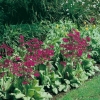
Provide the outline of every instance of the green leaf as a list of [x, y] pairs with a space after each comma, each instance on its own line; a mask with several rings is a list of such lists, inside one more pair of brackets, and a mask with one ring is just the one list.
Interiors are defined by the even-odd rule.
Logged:
[[55, 84], [57, 86], [61, 85], [61, 83], [58, 79], [57, 81], [56, 79]]
[[46, 70], [46, 66], [44, 64], [40, 64], [39, 66], [39, 70], [41, 70], [45, 71]]
[[62, 79], [62, 75], [61, 72], [57, 71], [57, 73]]
[[0, 92], [0, 97], [4, 97], [4, 94]]
[[6, 81], [5, 86], [5, 91], [7, 91], [11, 86], [11, 78], [10, 78]]
[[34, 79], [35, 78], [34, 75], [32, 75], [30, 76]]
[[92, 74], [88, 72], [85, 74], [88, 76], [92, 76]]
[[57, 64], [58, 70], [63, 76], [63, 68], [64, 68], [61, 64]]
[[4, 87], [5, 89], [5, 91], [9, 90], [11, 86], [11, 80], [12, 82], [11, 77], [6, 77], [5, 81], [3, 78], [0, 80], [1, 87]]
[[46, 86], [48, 87], [46, 88], [50, 88], [50, 83], [48, 82]]
[[42, 94], [42, 98], [45, 98], [46, 100], [53, 97], [52, 96], [52, 95], [46, 92], [43, 92]]
[[28, 89], [27, 95], [30, 97], [32, 97], [34, 94], [34, 89]]
[[95, 75], [95, 72], [90, 70], [89, 73], [91, 73], [91, 75]]
[[17, 94], [14, 94], [15, 98], [18, 99], [24, 97], [25, 95], [21, 93]]
[[59, 91], [62, 91], [65, 87], [65, 85], [61, 85], [58, 87]]
[[70, 84], [70, 81], [66, 79], [64, 79], [64, 80], [66, 84]]
[[87, 59], [88, 60], [83, 60], [82, 64], [83, 64], [85, 68], [89, 68], [89, 67], [93, 66], [93, 64], [91, 60]]
[[19, 94], [17, 93], [21, 93], [21, 91], [17, 88], [15, 88], [14, 93]]
[[70, 85], [66, 85], [65, 89], [62, 91], [67, 92], [69, 89], [70, 91], [71, 86], [70, 88]]
[[88, 75], [87, 77], [86, 73], [82, 73], [81, 76], [80, 80], [83, 81], [84, 81], [88, 79]]
[[53, 88], [52, 91], [56, 94], [58, 94], [58, 92], [57, 88]]
[[80, 83], [80, 82], [78, 78], [74, 76], [73, 79], [70, 80], [71, 85], [73, 83], [81, 84]]
[[33, 96], [36, 100], [40, 100], [38, 99], [42, 98], [42, 92], [40, 91], [41, 92], [37, 91], [34, 91], [34, 96]]
[[98, 66], [94, 66], [94, 70], [100, 72], [100, 68], [99, 70]]
[[50, 75], [50, 79], [53, 79], [55, 81], [58, 77], [60, 80], [61, 77], [53, 71]]
[[35, 86], [39, 86], [39, 81], [35, 79], [32, 81], [32, 85], [31, 88], [34, 88]]
[[70, 85], [76, 88], [80, 87], [79, 86], [79, 84], [75, 83], [74, 83]]
[[[31, 100], [31, 99], [31, 97], [23, 97], [23, 100]], [[34, 99], [32, 99], [32, 100], [36, 100]]]
[[19, 99], [25, 96], [22, 92], [21, 94], [21, 91], [17, 88], [13, 91], [15, 92], [10, 94], [12, 95], [17, 99]]

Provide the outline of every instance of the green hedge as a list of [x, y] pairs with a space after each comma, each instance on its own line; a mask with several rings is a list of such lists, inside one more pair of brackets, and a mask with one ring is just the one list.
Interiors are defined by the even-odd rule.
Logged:
[[0, 19], [2, 19], [3, 23], [10, 23], [14, 24], [19, 23], [31, 23], [35, 21], [39, 21], [46, 18], [47, 19], [51, 20], [52, 21], [59, 20], [60, 17], [58, 16], [62, 15], [61, 9], [61, 5], [64, 0], [0, 0]]
[[73, 22], [77, 22], [77, 24], [78, 24], [84, 20], [84, 19], [89, 20], [89, 17], [97, 17], [100, 13], [100, 2], [97, 0], [89, 0], [91, 1], [83, 0], [0, 0], [0, 22], [8, 24], [29, 23], [40, 21], [46, 19], [52, 21], [50, 22], [58, 21], [60, 19], [68, 17], [69, 18], [73, 20]]

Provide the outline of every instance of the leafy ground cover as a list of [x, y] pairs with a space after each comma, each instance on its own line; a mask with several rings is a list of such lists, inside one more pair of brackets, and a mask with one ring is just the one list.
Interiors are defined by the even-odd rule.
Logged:
[[87, 82], [83, 83], [83, 85], [81, 87], [74, 90], [72, 90], [68, 92], [65, 94], [66, 93], [61, 93], [58, 95], [54, 96], [54, 98], [50, 100], [100, 100], [100, 72], [99, 75], [96, 76], [91, 79], [90, 78]]
[[[100, 71], [96, 65], [95, 67], [96, 62], [92, 59], [90, 58], [90, 54], [89, 43], [91, 39], [91, 38], [87, 36], [83, 38], [80, 36], [80, 32], [76, 29], [72, 29], [66, 36], [61, 38], [62, 41], [58, 42], [56, 42], [52, 45], [50, 44], [46, 47], [45, 43], [40, 40], [36, 38], [31, 39], [27, 41], [25, 41], [24, 36], [20, 34], [19, 41], [19, 47], [13, 46], [13, 48], [12, 48], [6, 44], [3, 44], [0, 46], [1, 50], [5, 50], [5, 53], [3, 52], [5, 55], [0, 56], [0, 66], [1, 70], [0, 71], [1, 73], [0, 78], [1, 76], [0, 83], [0, 94], [1, 100], [11, 99], [14, 100], [51, 100], [49, 99], [53, 96], [49, 93], [57, 94], [62, 91], [66, 92], [71, 89], [74, 88], [78, 88], [83, 82], [87, 80], [91, 77], [94, 76], [97, 71]], [[57, 50], [57, 46], [54, 44], [57, 44], [59, 48], [59, 54]]]
[[58, 100], [100, 100], [100, 75], [93, 78], [93, 79], [85, 83], [79, 88], [68, 93], [67, 95], [60, 99]]

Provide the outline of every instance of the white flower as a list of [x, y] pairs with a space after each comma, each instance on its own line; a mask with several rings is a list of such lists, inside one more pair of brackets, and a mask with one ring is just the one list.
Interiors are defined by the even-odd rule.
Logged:
[[96, 8], [96, 5], [93, 5], [94, 8]]
[[66, 14], [69, 15], [69, 13]]
[[69, 11], [69, 9], [66, 9], [66, 11]]
[[82, 2], [82, 5], [86, 4], [84, 3], [86, 2]]
[[68, 3], [68, 1], [65, 2]]

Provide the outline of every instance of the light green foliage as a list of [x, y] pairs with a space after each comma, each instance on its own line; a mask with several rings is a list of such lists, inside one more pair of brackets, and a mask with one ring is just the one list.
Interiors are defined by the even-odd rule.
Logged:
[[100, 13], [99, 10], [100, 12], [99, 4], [100, 6], [100, 1], [96, 0], [65, 0], [67, 1], [63, 4], [63, 8], [67, 15], [67, 16], [73, 20], [74, 23], [75, 21], [80, 29], [80, 23], [83, 23], [84, 19], [85, 20], [89, 21], [89, 18], [93, 17], [97, 18], [98, 15], [98, 18]]
[[[89, 25], [91, 24], [87, 25], [86, 26], [81, 28], [81, 35], [82, 37], [89, 36], [91, 38], [90, 47], [92, 50], [91, 49], [91, 54], [92, 56], [95, 60], [96, 61], [99, 63], [100, 61], [100, 37], [99, 39], [100, 35], [100, 25]], [[87, 31], [86, 29], [87, 27]]]
[[88, 76], [92, 76], [95, 75], [95, 71], [100, 71], [97, 66], [93, 65], [95, 64], [95, 61], [92, 59], [83, 59], [82, 64], [83, 69], [86, 71], [86, 75]]
[[65, 21], [67, 20], [64, 21], [60, 20], [59, 23], [54, 23], [50, 25], [51, 30], [50, 28], [48, 33], [50, 34], [47, 34], [47, 36], [44, 42], [44, 47], [47, 47], [49, 45], [53, 45], [54, 47], [55, 54], [54, 59], [57, 59], [55, 60], [59, 59], [60, 49], [60, 44], [62, 43], [62, 39], [63, 37], [67, 37], [68, 32], [73, 28], [77, 28], [77, 26], [73, 23], [70, 21]]
[[12, 78], [10, 77], [4, 77], [6, 78], [1, 78], [0, 81], [0, 97], [4, 99], [8, 99], [9, 97], [9, 90], [10, 90], [12, 86], [11, 81], [12, 83]]
[[[68, 84], [70, 84], [69, 80], [65, 79], [64, 81], [63, 78], [61, 76], [53, 71], [47, 74], [43, 74], [45, 73], [42, 71], [40, 71], [41, 75], [41, 81], [43, 85], [44, 83], [44, 86], [48, 89], [50, 89], [48, 90], [56, 94], [57, 94], [62, 91], [66, 91], [66, 92], [70, 89], [70, 85]], [[63, 82], [62, 83], [62, 81], [63, 81]]]
[[100, 76], [97, 76], [95, 77], [91, 80], [83, 84], [80, 88], [73, 90], [68, 93], [63, 97], [59, 99], [59, 98], [56, 100], [99, 100], [100, 98], [100, 94], [99, 96], [100, 90], [100, 84], [99, 86], [100, 82]]
[[44, 91], [46, 90], [43, 89], [43, 88], [44, 87], [39, 85], [39, 81], [35, 79], [32, 80], [30, 84], [26, 85], [20, 85], [22, 83], [17, 83], [19, 84], [19, 87], [15, 86], [17, 85], [13, 83], [11, 85], [12, 79], [11, 77], [7, 77], [4, 79], [5, 78], [0, 79], [0, 97], [4, 100], [8, 99], [12, 99], [17, 100], [17, 99], [28, 100], [48, 100], [53, 97], [48, 93]]
[[11, 26], [6, 25], [4, 31], [0, 37], [0, 44], [4, 42], [5, 43], [9, 44], [10, 46], [17, 45], [18, 47], [19, 41], [19, 36], [21, 35], [25, 36], [25, 40], [28, 40], [34, 37], [41, 39], [39, 40], [44, 40], [45, 39], [47, 34], [48, 34], [49, 26], [50, 22], [46, 21], [48, 22], [44, 21], [41, 21], [41, 23], [35, 23], [34, 25], [34, 23], [31, 25], [27, 24], [13, 25], [9, 25]]

